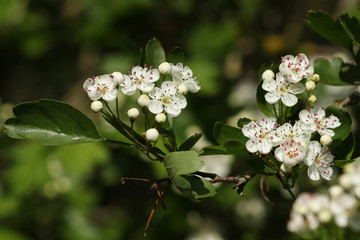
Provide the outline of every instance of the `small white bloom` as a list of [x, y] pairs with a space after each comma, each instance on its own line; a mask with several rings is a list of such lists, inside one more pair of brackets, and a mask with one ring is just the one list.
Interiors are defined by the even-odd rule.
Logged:
[[311, 133], [317, 131], [321, 135], [327, 135], [331, 137], [333, 137], [335, 134], [332, 129], [339, 127], [341, 124], [336, 116], [332, 115], [328, 117], [326, 117], [325, 112], [325, 110], [321, 108], [311, 108], [308, 112], [307, 110], [303, 110], [299, 113], [299, 117], [301, 121], [305, 124], [304, 127], [304, 131]]
[[150, 102], [150, 99], [148, 95], [143, 94], [138, 98], [137, 102], [142, 108], [145, 107], [147, 107]]
[[138, 109], [136, 108], [132, 108], [128, 110], [127, 114], [129, 118], [134, 120], [134, 119], [138, 118], [138, 117], [140, 113]]
[[296, 94], [299, 94], [303, 92], [305, 88], [304, 87], [302, 83], [293, 83], [288, 80], [284, 77], [284, 75], [278, 73], [276, 76], [276, 80], [264, 80], [262, 86], [262, 88], [265, 90], [269, 92], [265, 94], [265, 99], [268, 103], [273, 104], [280, 100], [287, 106], [289, 107], [294, 106], [298, 101], [298, 97], [297, 99]]
[[159, 73], [160, 72], [162, 74], [169, 74], [171, 72], [172, 68], [171, 64], [167, 63], [169, 62], [164, 62], [162, 63], [158, 66]]
[[296, 211], [291, 211], [290, 217], [290, 221], [288, 221], [287, 225], [287, 229], [291, 232], [299, 233], [304, 232], [308, 229], [308, 228], [306, 220], [304, 216], [295, 212]]
[[172, 117], [176, 117], [180, 114], [182, 109], [186, 107], [187, 102], [185, 97], [177, 93], [177, 87], [176, 83], [170, 81], [166, 81], [161, 84], [161, 88], [154, 87], [154, 90], [149, 93], [149, 95], [152, 99], [148, 106], [149, 111], [155, 114], [160, 113], [164, 111]]
[[319, 219], [321, 223], [328, 223], [330, 222], [332, 218], [332, 214], [330, 210], [326, 208], [324, 209], [322, 209], [318, 214]]
[[357, 202], [356, 198], [352, 195], [345, 193], [341, 195], [333, 198], [332, 197], [330, 204], [330, 210], [332, 214], [333, 214], [335, 219], [335, 223], [340, 227], [344, 227], [348, 226], [349, 220], [356, 211]]
[[178, 93], [182, 95], [186, 95], [188, 93], [188, 89], [187, 85], [183, 84], [179, 84], [181, 85], [178, 85], [177, 90]]
[[139, 66], [136, 66], [132, 68], [131, 73], [129, 70], [129, 75], [124, 75], [124, 79], [123, 83], [120, 84], [122, 92], [126, 95], [133, 95], [136, 91], [138, 89], [142, 92], [146, 93], [151, 91], [154, 87], [155, 86], [154, 82], [158, 81], [160, 77], [159, 71], [158, 70], [151, 67], [149, 69], [146, 67], [143, 68]]
[[103, 109], [103, 105], [101, 101], [93, 101], [91, 104], [90, 108], [91, 106], [91, 108], [94, 112], [98, 112], [102, 110]]
[[317, 101], [317, 97], [316, 96], [311, 94], [308, 98], [308, 102], [312, 105], [314, 105]]
[[84, 82], [83, 87], [83, 88], [87, 93], [90, 99], [94, 101], [97, 100], [101, 98], [106, 101], [109, 102], [116, 100], [118, 93], [117, 86], [118, 84], [117, 79], [116, 81], [112, 75], [105, 74], [107, 75], [96, 76], [98, 77], [89, 78]]
[[332, 138], [328, 135], [323, 135], [322, 137], [321, 135], [320, 142], [323, 146], [329, 146], [332, 142]]
[[171, 74], [173, 78], [173, 81], [178, 85], [183, 84], [187, 86], [188, 90], [189, 91], [193, 93], [194, 93], [200, 90], [202, 88], [198, 85], [199, 83], [200, 82], [196, 81], [197, 77], [195, 76], [194, 78], [192, 70], [187, 66], [184, 67], [182, 63], [178, 63], [178, 64], [172, 66], [172, 69]]
[[151, 142], [156, 142], [159, 136], [159, 134], [158, 130], [154, 128], [151, 128], [147, 130], [145, 135], [147, 140]]
[[332, 198], [335, 198], [341, 196], [344, 192], [343, 186], [342, 188], [340, 185], [332, 185], [329, 189], [329, 193]]
[[266, 80], [273, 80], [275, 76], [274, 72], [272, 70], [268, 69], [269, 70], [264, 71], [262, 75], [262, 79], [265, 81]]
[[310, 179], [315, 180], [315, 181], [320, 179], [320, 175], [323, 179], [329, 180], [333, 173], [333, 169], [331, 168], [333, 160], [334, 157], [331, 154], [326, 146], [321, 146], [319, 142], [315, 141], [311, 141], [308, 146], [308, 149], [304, 162], [308, 167], [309, 165], [308, 171], [308, 175]]
[[160, 113], [156, 115], [155, 118], [156, 122], [162, 124], [160, 123], [164, 123], [166, 120], [166, 115], [164, 113]]
[[309, 65], [309, 63], [308, 59], [306, 55], [302, 53], [301, 53], [295, 56], [289, 55], [283, 56], [281, 62], [282, 62], [279, 67], [279, 71], [287, 77], [290, 82], [296, 83], [300, 82], [303, 78], [309, 79], [311, 78], [314, 72], [314, 70], [313, 66]]
[[114, 78], [114, 80], [118, 83], [116, 84], [121, 84], [124, 80], [123, 74], [119, 72], [114, 72], [111, 74]]
[[305, 87], [307, 91], [311, 92], [315, 90], [316, 86], [315, 82], [311, 80], [309, 82], [308, 80], [305, 84]]
[[276, 132], [277, 131], [279, 138], [281, 138], [281, 142], [283, 142], [287, 140], [293, 140], [296, 142], [305, 142], [305, 143], [309, 141], [311, 136], [310, 134], [303, 131], [304, 125], [301, 121], [297, 121], [293, 127], [290, 123], [286, 123], [277, 128]]
[[294, 166], [302, 161], [304, 158], [306, 150], [304, 146], [299, 142], [295, 142], [294, 140], [286, 140], [285, 142], [281, 143], [279, 147], [275, 150], [275, 156], [278, 161], [283, 162], [286, 166], [290, 167]]
[[279, 139], [275, 130], [276, 126], [276, 118], [262, 118], [259, 123], [253, 122], [253, 121], [243, 126], [242, 131], [244, 135], [250, 139], [246, 143], [246, 147], [248, 151], [252, 153], [259, 152], [263, 154], [269, 153], [274, 145], [278, 144]]

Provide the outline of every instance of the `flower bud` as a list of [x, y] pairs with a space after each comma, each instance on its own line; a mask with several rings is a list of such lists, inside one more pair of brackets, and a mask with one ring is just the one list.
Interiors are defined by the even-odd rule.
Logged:
[[103, 105], [101, 101], [93, 101], [91, 104], [90, 108], [95, 112], [98, 112], [102, 110], [103, 109]]
[[265, 80], [270, 80], [274, 79], [275, 75], [273, 71], [269, 69], [265, 71], [264, 71], [262, 75], [262, 79]]
[[308, 99], [308, 102], [313, 105], [314, 104], [317, 102], [317, 97], [314, 95], [310, 95]]
[[186, 95], [188, 92], [188, 87], [186, 85], [182, 84], [180, 84], [177, 88], [177, 92], [182, 95]]
[[332, 198], [335, 198], [340, 196], [344, 193], [344, 189], [339, 185], [332, 185], [329, 189], [329, 193]]
[[129, 118], [133, 120], [137, 118], [138, 118], [139, 114], [140, 114], [138, 109], [136, 108], [132, 108], [128, 110], [127, 114]]
[[113, 76], [114, 80], [117, 84], [121, 84], [124, 80], [123, 74], [119, 72], [113, 72], [111, 75]]
[[321, 135], [320, 142], [323, 146], [327, 146], [331, 144], [332, 142], [332, 138], [328, 135], [323, 135], [322, 137]]
[[311, 80], [309, 82], [308, 80], [305, 84], [305, 87], [307, 91], [311, 92], [315, 90], [316, 86], [315, 82]]
[[158, 67], [159, 72], [163, 74], [169, 74], [171, 72], [172, 68], [172, 67], [168, 62], [165, 62], [161, 63]]
[[345, 173], [346, 174], [342, 174], [339, 178], [339, 182], [341, 186], [348, 189], [349, 187], [350, 189], [352, 185], [353, 185], [351, 176], [350, 175]]
[[145, 135], [147, 140], [151, 142], [156, 142], [159, 136], [159, 134], [158, 130], [154, 128], [151, 128], [147, 130]]
[[330, 222], [332, 218], [332, 214], [329, 209], [322, 209], [318, 214], [319, 219], [321, 223], [328, 223]]
[[311, 79], [311, 80], [315, 82], [319, 82], [320, 81], [320, 77], [319, 74], [314, 74]]
[[146, 95], [144, 94], [142, 95], [138, 98], [137, 103], [142, 107], [147, 107], [150, 101], [150, 98]]
[[156, 122], [161, 124], [165, 122], [166, 120], [166, 115], [164, 113], [160, 113], [156, 115], [155, 118]]

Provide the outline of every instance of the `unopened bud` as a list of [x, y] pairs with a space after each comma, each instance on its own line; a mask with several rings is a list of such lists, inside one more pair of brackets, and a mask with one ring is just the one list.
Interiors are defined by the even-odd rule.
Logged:
[[319, 74], [314, 74], [311, 79], [311, 80], [315, 82], [319, 82], [320, 81], [320, 77]]
[[329, 193], [332, 198], [335, 198], [340, 196], [344, 193], [344, 189], [339, 185], [332, 185], [329, 189]]
[[180, 84], [177, 88], [177, 92], [182, 95], [186, 95], [188, 92], [188, 87], [186, 85], [182, 84]]
[[310, 95], [308, 99], [308, 102], [313, 105], [314, 104], [317, 102], [317, 97], [314, 95]]
[[328, 223], [330, 222], [332, 218], [332, 214], [329, 209], [322, 209], [318, 214], [319, 219], [321, 223]]
[[165, 122], [166, 120], [166, 115], [164, 113], [160, 113], [156, 115], [155, 118], [156, 122], [161, 124]]
[[322, 137], [321, 135], [320, 142], [323, 146], [327, 146], [331, 144], [332, 142], [332, 138], [328, 135], [323, 135]]
[[265, 80], [270, 80], [274, 79], [275, 75], [273, 71], [269, 69], [265, 71], [264, 71], [262, 75], [262, 79]]
[[136, 108], [132, 108], [128, 110], [127, 114], [129, 118], [133, 120], [137, 118], [138, 118], [138, 117], [140, 113], [138, 109]]
[[159, 134], [158, 130], [154, 128], [151, 128], [147, 130], [145, 135], [147, 140], [151, 142], [156, 142], [159, 136]]
[[168, 62], [164, 62], [160, 64], [158, 68], [159, 72], [163, 74], [169, 74], [171, 72], [172, 68], [172, 67]]
[[150, 101], [150, 98], [146, 95], [144, 94], [142, 95], [138, 98], [137, 103], [142, 107], [147, 107]]
[[345, 173], [346, 174], [342, 174], [339, 178], [339, 181], [340, 185], [344, 187], [345, 188], [350, 189], [353, 184], [352, 179], [350, 175]]
[[102, 110], [103, 109], [103, 105], [101, 101], [93, 101], [91, 104], [90, 108], [95, 112], [98, 112]]
[[113, 72], [111, 75], [113, 76], [114, 80], [117, 84], [121, 84], [124, 80], [123, 74], [119, 72]]
[[305, 84], [305, 87], [307, 91], [311, 92], [315, 90], [316, 86], [315, 82], [311, 80], [309, 82], [308, 80]]

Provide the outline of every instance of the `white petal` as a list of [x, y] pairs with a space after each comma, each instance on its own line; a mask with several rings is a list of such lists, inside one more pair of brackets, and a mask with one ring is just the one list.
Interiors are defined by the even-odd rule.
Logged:
[[166, 81], [161, 84], [161, 88], [163, 95], [170, 96], [171, 96], [176, 94], [176, 90], [177, 86], [176, 83], [170, 81]]
[[263, 154], [268, 154], [271, 150], [273, 146], [271, 141], [265, 140], [266, 139], [262, 140], [260, 144], [260, 148], [258, 148], [259, 152], [261, 152]]
[[137, 89], [136, 85], [127, 85], [129, 86], [122, 87], [121, 90], [124, 94], [129, 96], [133, 95], [136, 91]]
[[246, 148], [249, 152], [253, 153], [257, 152], [257, 148], [256, 141], [253, 139], [249, 139], [246, 143]]
[[150, 91], [148, 95], [150, 95], [148, 96], [154, 99], [160, 100], [162, 97], [162, 92], [160, 88], [156, 87], [151, 91]]
[[165, 111], [170, 115], [173, 117], [174, 117], [178, 116], [181, 112], [181, 109], [179, 108], [175, 105], [171, 104], [167, 104], [165, 107]]
[[161, 101], [157, 100], [150, 100], [148, 107], [149, 111], [153, 113], [153, 114], [157, 114], [163, 112], [163, 106]]
[[93, 86], [89, 86], [87, 90], [88, 96], [92, 101], [99, 100], [102, 96], [100, 92], [96, 90], [98, 89], [97, 88]]
[[336, 128], [340, 126], [341, 124], [339, 120], [336, 116], [330, 115], [332, 116], [327, 117], [329, 118], [324, 119], [325, 123], [327, 128]]
[[275, 149], [275, 156], [278, 161], [283, 162], [284, 152], [284, 150], [280, 147], [279, 147]]
[[84, 83], [83, 86], [83, 88], [86, 92], [90, 86], [94, 85], [95, 82], [94, 81], [92, 78], [88, 78]]
[[180, 69], [178, 65], [172, 67], [172, 71], [171, 73], [173, 78], [173, 82], [174, 81], [179, 84], [181, 84], [183, 81], [182, 75]]
[[153, 90], [153, 89], [155, 85], [156, 84], [152, 83], [142, 82], [138, 87], [138, 89], [145, 93], [147, 93]]
[[104, 94], [102, 98], [106, 101], [108, 102], [115, 101], [118, 95], [118, 90], [115, 88], [107, 90], [105, 94]]
[[262, 86], [263, 89], [269, 92], [276, 91], [277, 89], [277, 85], [275, 80], [264, 80]]
[[187, 106], [187, 102], [185, 97], [182, 95], [176, 94], [176, 95], [172, 97], [172, 104], [175, 104], [177, 107], [178, 108], [182, 109], [186, 107]]
[[315, 166], [311, 165], [311, 167], [310, 165], [307, 172], [310, 179], [316, 181], [320, 179], [320, 175], [318, 170]]
[[289, 91], [294, 94], [299, 94], [303, 92], [304, 92], [305, 88], [303, 84], [301, 83], [294, 83], [296, 84], [291, 84], [289, 87]]
[[321, 176], [326, 180], [330, 180], [331, 177], [333, 173], [333, 169], [330, 167], [327, 168], [320, 172]]
[[160, 76], [159, 71], [156, 69], [150, 69], [147, 75], [147, 78], [146, 78], [148, 82], [155, 82], [159, 80]]
[[297, 101], [298, 103], [298, 99], [295, 95], [291, 94], [285, 94], [281, 96], [281, 99], [285, 106], [286, 105], [287, 107], [291, 107], [295, 105], [296, 105]]
[[252, 138], [256, 136], [254, 135], [260, 131], [260, 129], [256, 123], [255, 122], [251, 122], [243, 126], [242, 131], [244, 135], [245, 136], [249, 138]]
[[278, 91], [272, 91], [274, 92], [269, 92], [265, 94], [265, 99], [268, 103], [273, 104], [277, 102], [280, 98], [281, 97], [280, 93], [276, 92]]
[[131, 73], [133, 75], [140, 76], [142, 73], [143, 72], [143, 68], [139, 66], [136, 66], [132, 68]]
[[201, 88], [196, 81], [192, 80], [187, 80], [189, 81], [185, 81], [187, 82], [185, 83], [188, 88], [189, 91], [193, 93], [195, 93], [201, 89]]

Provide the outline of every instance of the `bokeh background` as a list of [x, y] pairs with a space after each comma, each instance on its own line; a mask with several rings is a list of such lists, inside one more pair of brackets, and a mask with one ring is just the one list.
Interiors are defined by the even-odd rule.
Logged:
[[[304, 52], [310, 58], [339, 56], [349, 59], [345, 50], [328, 42], [309, 29], [304, 23], [305, 14], [310, 9], [328, 11], [333, 17], [345, 12], [359, 14], [360, 3], [355, 0], [297, 0], [293, 1], [275, 0], [108, 0], [1, 0], [0, 5], [0, 50], [1, 88], [0, 125], [11, 116], [11, 108], [18, 103], [43, 99], [55, 99], [64, 101], [81, 110], [95, 122], [101, 135], [110, 138], [119, 138], [118, 134], [89, 109], [90, 102], [82, 88], [83, 81], [90, 76], [118, 71], [126, 73], [128, 68], [138, 63], [140, 49], [145, 47], [148, 40], [154, 37], [159, 39], [167, 52], [176, 46], [182, 47], [186, 56], [186, 63], [202, 81], [202, 91], [189, 96], [188, 106], [175, 121], [174, 125], [180, 142], [193, 132], [204, 132], [204, 140], [196, 147], [213, 142], [212, 127], [217, 120], [234, 125], [239, 117], [253, 118], [257, 116], [255, 94], [259, 68], [265, 62], [280, 61], [280, 55]], [[160, 178], [165, 176], [161, 164], [147, 161], [136, 151], [100, 143], [55, 147], [46, 147], [8, 138], [1, 129], [0, 138], [0, 240], [129, 240], [142, 238], [147, 220], [157, 196], [148, 184], [129, 182], [121, 184], [120, 177]], [[298, 239], [286, 231], [286, 225], [292, 201], [275, 178], [268, 178], [269, 191], [264, 190], [274, 206], [267, 203], [261, 195], [259, 188], [260, 176], [256, 176], [246, 187], [243, 196], [238, 196], [230, 184], [217, 184], [218, 193], [215, 197], [196, 203], [186, 199], [173, 190], [166, 191], [164, 198], [167, 210], [158, 207], [149, 228], [148, 239], [224, 240], [249, 239]], [[243, 163], [246, 156], [216, 156], [205, 158], [207, 170], [223, 176], [244, 174], [247, 170]], [[320, 86], [318, 92], [321, 106], [330, 105], [334, 100], [343, 98], [355, 90], [353, 86], [337, 88]], [[301, 178], [294, 192], [318, 190], [327, 186], [326, 182], [307, 182], [306, 172], [301, 172]], [[120, 97], [119, 101], [123, 114], [131, 107], [136, 107], [135, 99]], [[358, 120], [359, 109], [353, 106], [350, 110], [354, 118]], [[358, 149], [353, 156], [360, 155]], [[354, 130], [358, 123], [355, 119]]]

